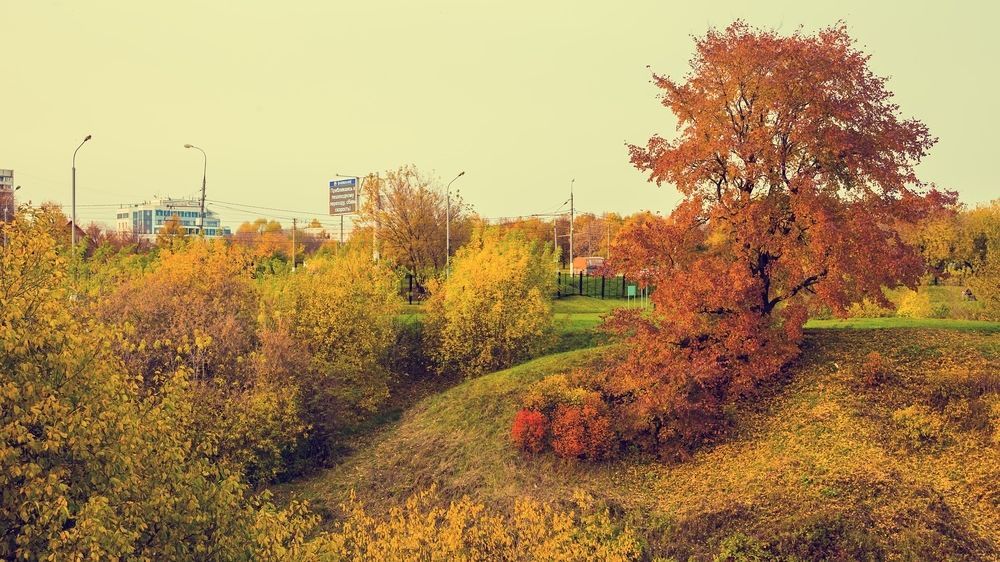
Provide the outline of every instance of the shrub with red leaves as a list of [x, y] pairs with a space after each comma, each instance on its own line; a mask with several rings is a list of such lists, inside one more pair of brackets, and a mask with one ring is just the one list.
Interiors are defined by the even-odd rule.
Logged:
[[526, 409], [522, 409], [516, 414], [511, 431], [511, 438], [515, 445], [522, 450], [534, 453], [540, 452], [543, 448], [547, 422], [545, 415], [536, 410]]
[[557, 455], [570, 458], [602, 459], [610, 454], [613, 435], [609, 418], [594, 405], [586, 404], [581, 406], [564, 404], [557, 407], [553, 419], [551, 429], [551, 447]]

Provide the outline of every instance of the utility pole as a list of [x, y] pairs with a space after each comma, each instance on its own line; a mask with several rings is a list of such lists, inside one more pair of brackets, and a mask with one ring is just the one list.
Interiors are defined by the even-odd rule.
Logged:
[[378, 249], [377, 235], [380, 219], [381, 206], [380, 183], [379, 173], [376, 173], [375, 178], [375, 188], [374, 188], [376, 200], [376, 216], [373, 231], [373, 261], [377, 263], [379, 261], [380, 255]]
[[552, 222], [553, 224], [553, 249], [555, 258], [558, 263], [559, 255], [558, 257], [559, 248], [558, 250], [557, 231], [557, 218], [553, 218]]
[[292, 272], [294, 273], [296, 270], [296, 241], [297, 219], [293, 217], [292, 236], [292, 252], [291, 250], [292, 258]]
[[200, 203], [200, 213], [199, 236], [204, 236], [205, 203], [206, 189], [207, 165], [207, 155], [204, 150], [199, 147], [189, 144], [184, 144], [184, 148], [194, 148], [203, 153], [203, 178]]
[[569, 254], [570, 276], [574, 275], [575, 271], [573, 262], [574, 248], [573, 244], [574, 240], [573, 233], [574, 235], [574, 227], [575, 213], [573, 189], [575, 178], [571, 180], [570, 207], [571, 205], [570, 216], [570, 227], [569, 250]]
[[606, 254], [605, 259], [610, 259], [610, 220], [607, 214], [605, 214], [605, 220], [607, 231], [607, 239]]

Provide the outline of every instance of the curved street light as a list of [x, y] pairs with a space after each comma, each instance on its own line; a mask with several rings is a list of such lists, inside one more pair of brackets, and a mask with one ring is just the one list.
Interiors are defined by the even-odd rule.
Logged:
[[92, 135], [88, 134], [74, 151], [72, 161], [72, 208], [71, 243], [72, 255], [75, 256], [76, 234], [77, 223], [76, 218], [76, 170], [75, 161], [77, 153], [82, 146], [92, 138]]
[[207, 170], [207, 155], [203, 149], [191, 144], [185, 144], [184, 147], [188, 149], [194, 148], [203, 154], [203, 178], [200, 205], [199, 232], [199, 236], [204, 236], [205, 203]]
[[462, 170], [458, 175], [447, 184], [446, 191], [446, 262], [445, 266], [446, 274], [446, 278], [450, 278], [450, 217], [451, 213], [450, 198], [450, 186], [459, 178], [463, 176], [466, 173]]

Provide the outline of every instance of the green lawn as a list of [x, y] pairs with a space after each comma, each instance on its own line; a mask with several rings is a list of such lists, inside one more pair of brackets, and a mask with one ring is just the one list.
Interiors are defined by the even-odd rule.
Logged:
[[[559, 339], [554, 351], [565, 351], [589, 346], [603, 341], [600, 336], [592, 333], [604, 316], [616, 308], [638, 306], [637, 304], [615, 299], [604, 300], [590, 297], [571, 296], [553, 300], [553, 312], [557, 335]], [[924, 328], [965, 330], [1000, 331], [1000, 322], [962, 319], [958, 318], [921, 318], [883, 317], [879, 318], [811, 319], [806, 323], [806, 329], [873, 329], [896, 328]], [[936, 296], [935, 301], [947, 301], [955, 304], [962, 288], [947, 286], [921, 288]], [[410, 305], [403, 305], [400, 319], [407, 323], [418, 321], [423, 314], [422, 304]]]
[[1000, 331], [1000, 322], [956, 319], [884, 317], [885, 318], [861, 318], [810, 320], [806, 323], [806, 328], [823, 329], [873, 329], [896, 328], [919, 328], [969, 330], [978, 330], [990, 332]]

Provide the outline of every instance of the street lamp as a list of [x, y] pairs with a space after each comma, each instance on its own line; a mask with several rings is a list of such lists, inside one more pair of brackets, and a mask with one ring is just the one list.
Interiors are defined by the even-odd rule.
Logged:
[[[9, 209], [13, 204], [13, 194], [21, 188], [21, 186], [17, 186], [9, 191], [9, 200], [3, 203], [3, 210], [4, 214], [3, 221], [5, 228], [8, 223], [8, 217]], [[5, 230], [3, 233], [3, 245], [5, 251], [8, 245], [8, 234]]]
[[21, 188], [20, 184], [12, 189], [9, 193], [9, 200], [5, 202], [3, 207], [4, 215], [3, 221], [7, 223], [9, 218], [8, 216], [9, 210], [13, 205], [13, 194]]
[[445, 266], [446, 272], [446, 278], [450, 277], [450, 217], [451, 213], [450, 202], [450, 187], [452, 183], [465, 174], [463, 170], [452, 180], [448, 184], [446, 188], [446, 262]]
[[71, 247], [74, 257], [75, 255], [76, 233], [77, 224], [76, 217], [76, 171], [75, 160], [78, 150], [93, 137], [89, 133], [83, 140], [73, 153], [72, 166], [72, 212]]
[[184, 147], [189, 149], [193, 148], [199, 150], [203, 155], [203, 177], [200, 207], [199, 236], [204, 236], [205, 203], [207, 168], [207, 155], [204, 150], [191, 144], [185, 144]]

